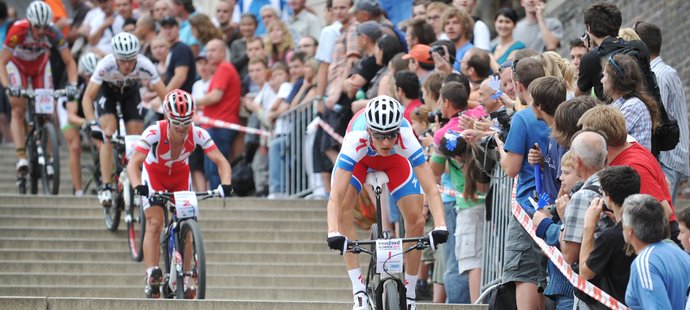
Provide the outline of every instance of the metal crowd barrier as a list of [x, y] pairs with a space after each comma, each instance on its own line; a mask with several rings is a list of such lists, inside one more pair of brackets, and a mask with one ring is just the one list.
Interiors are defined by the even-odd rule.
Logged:
[[288, 132], [279, 138], [283, 138], [280, 143], [283, 151], [280, 166], [282, 173], [282, 185], [283, 189], [282, 194], [289, 197], [302, 197], [307, 195], [313, 191], [309, 176], [311, 169], [311, 154], [306, 154], [312, 150], [311, 144], [313, 139], [309, 139], [306, 133], [307, 126], [310, 124], [316, 115], [315, 102], [311, 101], [306, 101], [290, 109], [281, 115], [279, 118], [285, 121], [288, 127]]
[[484, 230], [483, 250], [481, 284], [480, 288], [481, 294], [479, 301], [483, 301], [488, 294], [502, 282], [502, 277], [504, 257], [504, 247], [509, 220], [512, 215], [510, 207], [512, 194], [513, 178], [507, 177], [499, 165], [497, 165], [492, 175], [500, 177], [492, 179], [491, 184], [493, 188], [491, 212], [491, 219], [485, 223]]

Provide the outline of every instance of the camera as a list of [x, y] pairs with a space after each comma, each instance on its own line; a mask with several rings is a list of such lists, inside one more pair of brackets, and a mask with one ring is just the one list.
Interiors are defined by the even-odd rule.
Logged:
[[500, 128], [500, 132], [499, 136], [502, 141], [505, 141], [508, 135], [510, 129], [511, 117], [506, 111], [507, 110], [501, 109], [503, 110], [498, 110], [490, 113], [490, 118], [497, 121]]
[[445, 51], [443, 47], [443, 45], [436, 45], [432, 46], [429, 52], [430, 57], [431, 55], [431, 53], [435, 52], [439, 54], [440, 56], [444, 56], [445, 55]]
[[428, 123], [433, 123], [440, 122], [442, 127], [444, 125], [449, 121], [449, 119], [442, 116], [442, 112], [439, 110], [434, 110], [436, 111], [429, 112], [427, 118]]

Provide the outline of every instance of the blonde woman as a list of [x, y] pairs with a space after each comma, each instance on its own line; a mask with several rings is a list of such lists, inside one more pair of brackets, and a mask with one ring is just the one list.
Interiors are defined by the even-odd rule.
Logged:
[[288, 52], [294, 48], [293, 38], [289, 30], [284, 22], [277, 20], [268, 25], [268, 34], [264, 40], [266, 49], [269, 54], [269, 64], [280, 62], [285, 62], [287, 57]]
[[567, 90], [570, 95], [573, 95], [575, 90], [576, 84], [576, 77], [577, 73], [573, 64], [568, 60], [562, 57], [557, 53], [553, 51], [549, 51], [542, 53], [542, 59], [544, 66], [546, 76], [552, 76], [561, 78], [565, 81]]

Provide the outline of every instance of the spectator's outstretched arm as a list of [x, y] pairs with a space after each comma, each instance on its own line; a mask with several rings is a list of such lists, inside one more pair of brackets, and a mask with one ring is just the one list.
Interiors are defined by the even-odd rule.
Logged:
[[587, 210], [585, 217], [582, 242], [579, 254], [579, 274], [587, 280], [591, 279], [597, 274], [591, 270], [587, 264], [587, 261], [594, 247], [594, 231], [602, 210], [603, 200], [600, 198], [595, 198], [592, 202]]

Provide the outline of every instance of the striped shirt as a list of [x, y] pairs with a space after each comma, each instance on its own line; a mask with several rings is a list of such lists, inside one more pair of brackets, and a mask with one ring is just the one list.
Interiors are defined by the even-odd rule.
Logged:
[[627, 133], [635, 138], [639, 144], [651, 151], [651, 146], [652, 124], [650, 113], [645, 104], [639, 98], [635, 97], [625, 98], [621, 97], [611, 103], [612, 106], [618, 107], [624, 116], [626, 124]]
[[690, 176], [690, 167], [688, 164], [688, 158], [690, 155], [688, 121], [688, 116], [686, 108], [686, 102], [683, 85], [676, 70], [664, 63], [660, 56], [650, 62], [652, 70], [656, 76], [664, 106], [668, 114], [677, 120], [680, 130], [680, 140], [676, 148], [670, 151], [660, 152], [659, 161], [667, 167], [686, 176]]
[[630, 276], [626, 291], [625, 302], [632, 310], [643, 309], [683, 309], [687, 301], [687, 289], [690, 282], [690, 256], [673, 243], [661, 241], [649, 245], [640, 252], [631, 265]]

